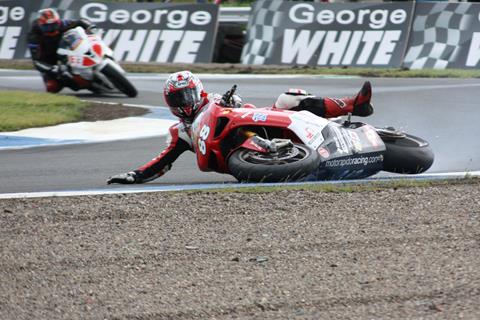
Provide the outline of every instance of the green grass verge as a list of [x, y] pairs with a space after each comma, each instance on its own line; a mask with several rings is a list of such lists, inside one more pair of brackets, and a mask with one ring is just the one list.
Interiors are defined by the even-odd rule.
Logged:
[[23, 91], [0, 91], [0, 132], [15, 131], [27, 128], [37, 127], [41, 127], [76, 121], [81, 118], [83, 109], [88, 105], [74, 97], [44, 93], [38, 93]]
[[181, 70], [189, 70], [195, 73], [213, 73], [236, 74], [296, 74], [319, 75], [331, 75], [350, 76], [373, 77], [404, 78], [480, 78], [480, 70], [465, 70], [459, 69], [437, 70], [413, 70], [388, 68], [384, 69], [378, 68], [325, 68], [319, 67], [289, 66], [255, 66], [236, 64], [221, 64], [217, 63], [209, 64], [177, 64], [133, 63], [123, 63], [122, 65], [128, 72], [141, 73], [169, 73]]
[[[224, 63], [198, 64], [174, 64], [152, 63], [121, 63], [126, 71], [137, 73], [170, 73], [186, 69], [196, 73], [244, 74], [291, 74], [324, 75], [357, 76], [373, 78], [374, 77], [399, 78], [480, 78], [480, 70], [447, 69], [445, 70], [412, 70], [396, 68], [338, 68], [316, 67], [294, 66], [260, 66]], [[7, 69], [33, 70], [31, 61], [25, 60], [0, 60], [0, 68]]]
[[416, 180], [404, 179], [388, 181], [373, 181], [369, 183], [360, 183], [330, 184], [313, 184], [296, 185], [268, 186], [247, 186], [236, 188], [201, 190], [189, 191], [195, 193], [199, 192], [206, 193], [267, 193], [287, 190], [294, 191], [309, 191], [327, 193], [345, 193], [368, 192], [373, 192], [387, 190], [395, 190], [403, 188], [424, 188], [447, 185], [449, 186], [457, 184], [458, 185], [473, 184], [480, 185], [480, 178], [476, 177], [472, 177], [467, 174], [464, 178], [427, 180]]

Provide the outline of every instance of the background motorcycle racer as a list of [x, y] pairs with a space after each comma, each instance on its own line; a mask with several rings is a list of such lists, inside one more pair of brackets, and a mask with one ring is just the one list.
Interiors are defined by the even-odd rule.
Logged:
[[38, 18], [34, 21], [28, 34], [28, 46], [30, 50], [34, 66], [41, 74], [46, 87], [46, 91], [52, 93], [57, 93], [65, 86], [77, 91], [79, 88], [64, 64], [58, 64], [62, 58], [57, 55], [57, 50], [63, 35], [66, 31], [75, 28], [79, 26], [85, 29], [88, 33], [95, 29], [95, 25], [84, 19], [78, 20], [71, 20], [61, 19], [57, 11], [54, 8], [40, 9]]
[[[212, 100], [220, 104], [222, 95], [206, 92], [200, 79], [189, 71], [180, 71], [170, 75], [164, 85], [164, 98], [172, 113], [179, 118], [179, 122], [169, 128], [168, 146], [155, 158], [144, 165], [133, 171], [112, 176], [108, 178], [107, 183], [131, 184], [148, 182], [165, 174], [171, 167], [173, 162], [186, 150], [194, 151], [191, 136], [191, 124], [200, 110]], [[370, 82], [365, 82], [358, 94], [352, 97], [342, 98], [316, 97], [300, 89], [291, 89], [279, 96], [271, 108], [296, 111], [307, 110], [321, 117], [335, 117], [351, 113], [358, 116], [367, 116], [373, 113], [371, 102], [371, 87]], [[242, 107], [242, 102], [239, 96], [233, 95], [232, 104], [224, 107]]]

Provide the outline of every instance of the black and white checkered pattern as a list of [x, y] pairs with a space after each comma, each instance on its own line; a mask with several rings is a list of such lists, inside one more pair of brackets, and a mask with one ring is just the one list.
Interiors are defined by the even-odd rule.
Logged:
[[[448, 64], [455, 61], [462, 44], [468, 41], [469, 34], [462, 31], [468, 30], [470, 25], [474, 19], [474, 15], [469, 13], [470, 6], [464, 3], [460, 4], [456, 3], [438, 3], [434, 4], [417, 4], [417, 8], [418, 12], [415, 16], [411, 32], [411, 37], [408, 51], [405, 57], [403, 65], [411, 69], [421, 69], [426, 68], [443, 69], [447, 68]], [[431, 6], [425, 13], [421, 13], [419, 9], [418, 5], [427, 5]]]
[[265, 60], [272, 56], [275, 38], [280, 35], [276, 35], [277, 28], [281, 25], [284, 14], [279, 9], [283, 1], [257, 1], [252, 9], [252, 14], [250, 17], [247, 27], [247, 41], [242, 51], [242, 64], [264, 64]]

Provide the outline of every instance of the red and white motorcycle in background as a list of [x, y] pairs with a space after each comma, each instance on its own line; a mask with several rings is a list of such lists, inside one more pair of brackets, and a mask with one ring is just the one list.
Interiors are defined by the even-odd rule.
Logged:
[[69, 30], [63, 35], [57, 54], [66, 57], [66, 64], [75, 81], [81, 89], [87, 89], [97, 93], [107, 93], [114, 92], [118, 90], [130, 97], [137, 97], [137, 90], [126, 77], [126, 73], [120, 65], [113, 59], [113, 52], [103, 41], [99, 35], [95, 34], [87, 34], [84, 29], [80, 27]]

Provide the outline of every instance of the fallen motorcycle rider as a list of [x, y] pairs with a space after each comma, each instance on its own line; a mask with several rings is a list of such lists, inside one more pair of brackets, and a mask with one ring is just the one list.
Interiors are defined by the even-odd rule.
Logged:
[[[171, 126], [169, 130], [168, 145], [157, 157], [135, 170], [109, 177], [107, 183], [131, 184], [148, 182], [161, 176], [171, 169], [172, 164], [183, 152], [189, 150], [195, 153], [194, 142], [192, 138], [192, 124], [203, 108], [213, 101], [221, 100], [222, 96], [218, 94], [208, 93], [204, 90], [202, 83], [197, 76], [188, 71], [182, 71], [171, 74], [165, 82], [164, 91], [165, 101], [174, 115], [179, 118], [179, 122]], [[337, 117], [343, 115], [351, 114], [364, 117], [373, 114], [373, 109], [371, 103], [371, 82], [365, 82], [359, 92], [354, 97], [341, 98], [319, 97], [308, 94], [305, 90], [297, 89], [291, 89], [279, 96], [270, 110], [308, 111], [320, 117], [327, 118]], [[228, 100], [229, 104], [224, 106], [228, 108], [253, 107], [252, 105], [243, 105], [240, 96], [234, 95]]]

